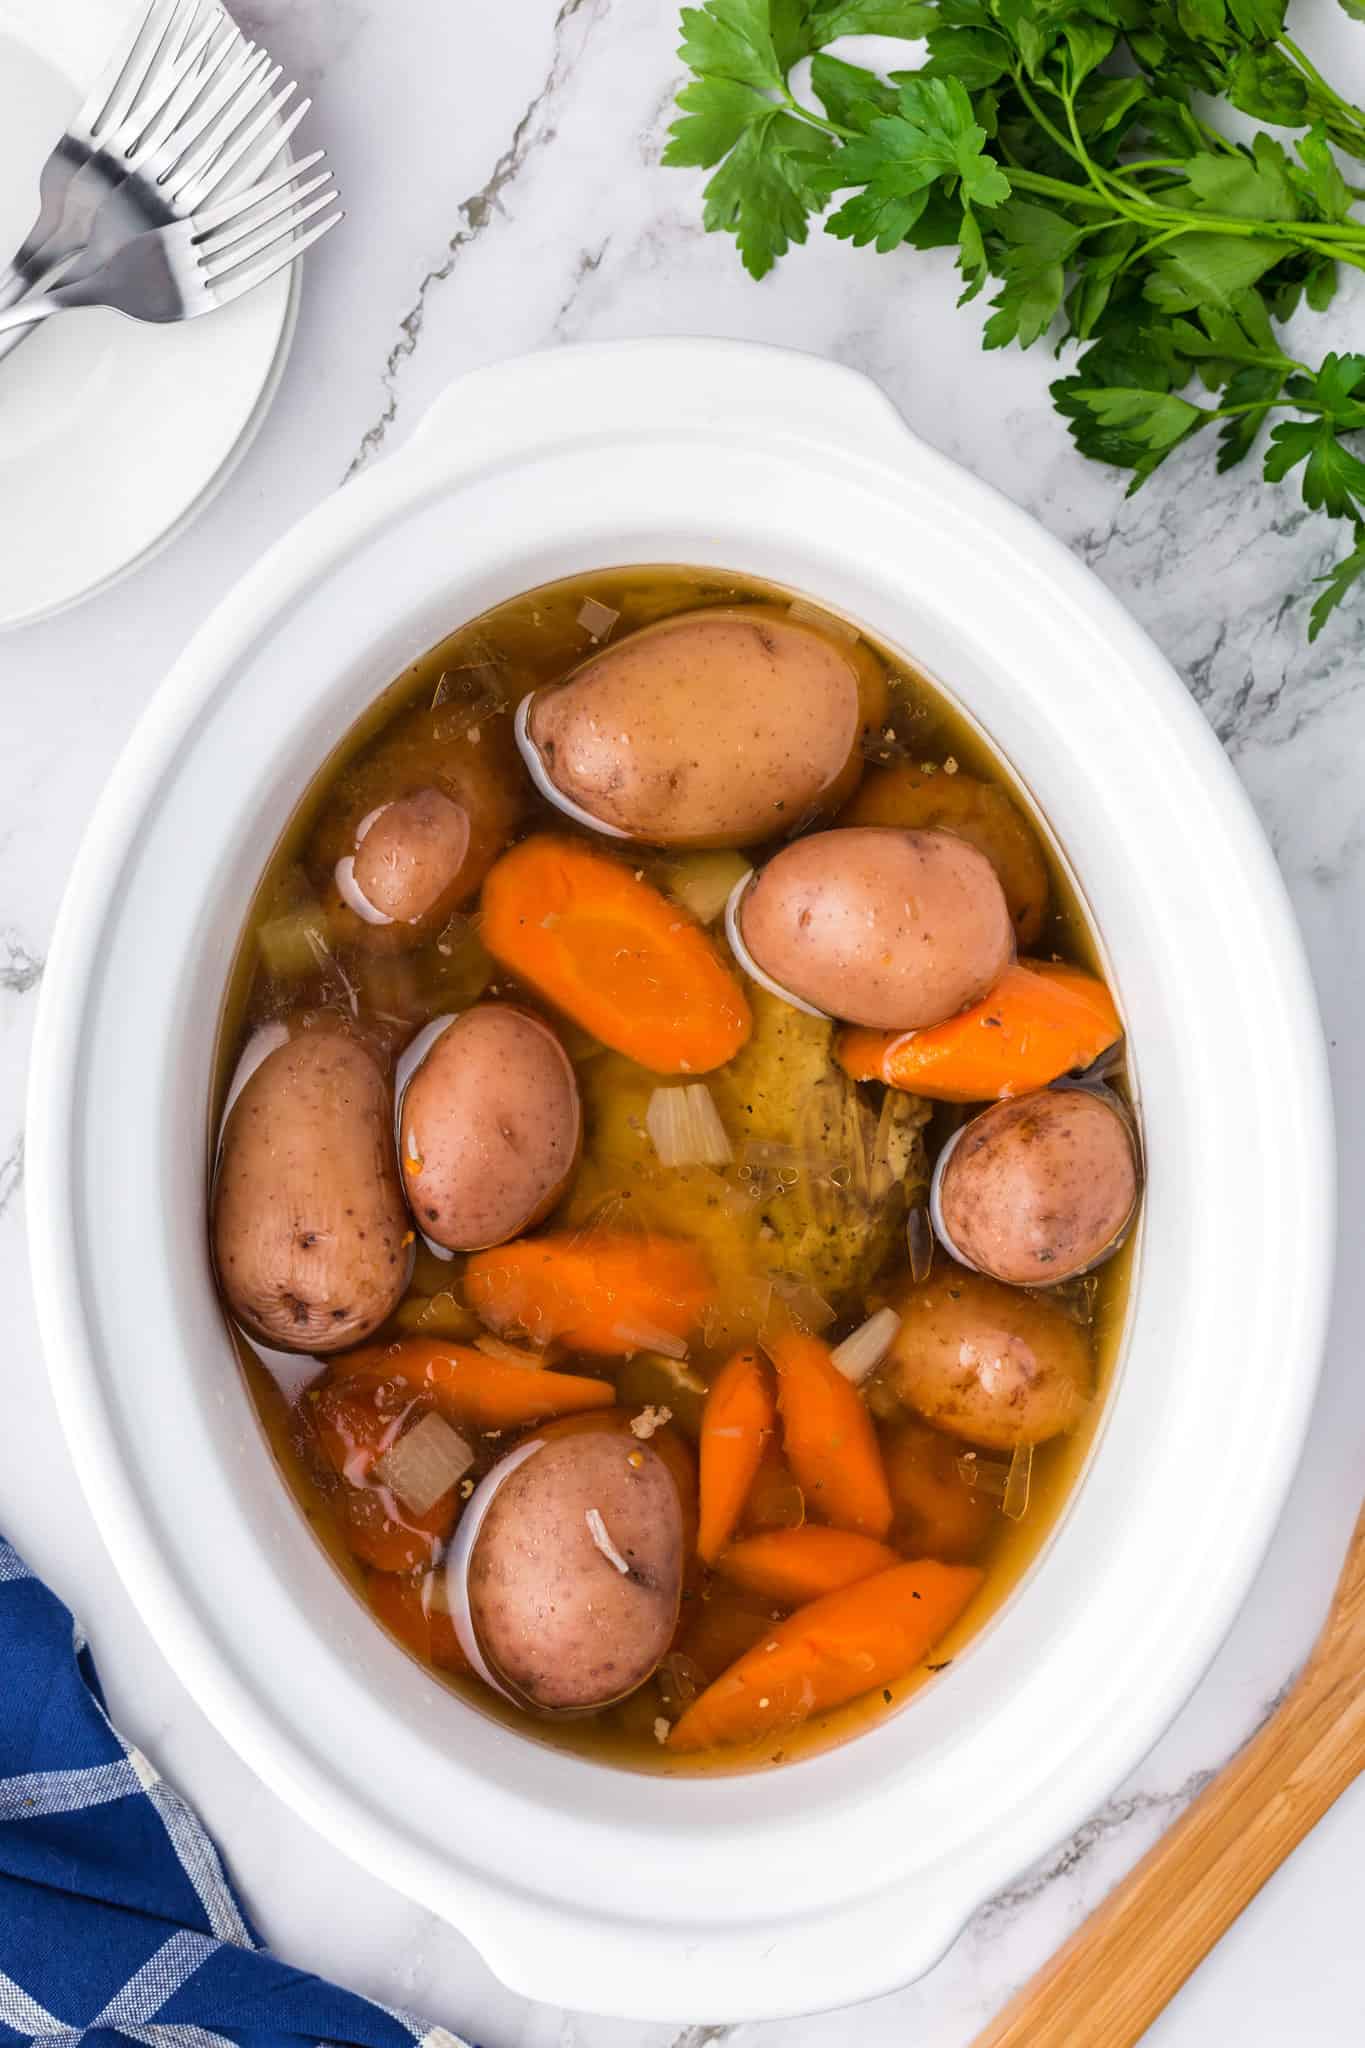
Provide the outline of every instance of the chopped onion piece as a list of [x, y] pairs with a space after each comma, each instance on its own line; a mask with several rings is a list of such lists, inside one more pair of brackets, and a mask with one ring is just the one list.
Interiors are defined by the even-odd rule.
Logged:
[[674, 857], [658, 869], [658, 878], [669, 895], [703, 925], [709, 925], [722, 915], [734, 886], [749, 872], [750, 864], [741, 854], [714, 848]]
[[428, 1617], [434, 1614], [449, 1616], [451, 1612], [445, 1573], [434, 1570], [428, 1573], [422, 1582], [421, 1594], [423, 1611]]
[[830, 635], [853, 643], [859, 639], [858, 630], [848, 622], [805, 600], [797, 599], [788, 606], [788, 615], [795, 622], [814, 626]]
[[832, 1351], [832, 1361], [839, 1371], [855, 1385], [861, 1384], [884, 1359], [900, 1327], [901, 1318], [893, 1309], [883, 1308], [875, 1313]]
[[622, 1575], [630, 1575], [630, 1564], [612, 1541], [600, 1511], [594, 1507], [586, 1511], [585, 1519], [595, 1547]]
[[959, 1476], [970, 1489], [988, 1498], [1003, 1502], [1009, 1478], [1010, 1466], [1000, 1460], [979, 1457], [975, 1452], [967, 1452], [957, 1458], [956, 1465]]
[[932, 1268], [934, 1245], [934, 1235], [926, 1206], [917, 1204], [910, 1209], [907, 1219], [906, 1232], [911, 1278], [917, 1284], [921, 1284], [928, 1279]]
[[577, 615], [577, 624], [587, 631], [596, 643], [607, 637], [620, 617], [620, 612], [590, 597], [584, 600]]
[[733, 1155], [728, 1138], [708, 1087], [703, 1082], [680, 1086], [659, 1087], [653, 1090], [646, 1113], [646, 1127], [662, 1165], [671, 1168], [699, 1165], [720, 1166], [729, 1163]]
[[1033, 1455], [1033, 1445], [1021, 1444], [1015, 1447], [1009, 1467], [1000, 1510], [1009, 1520], [1020, 1521], [1026, 1516], [1029, 1504]]
[[316, 973], [318, 968], [317, 945], [326, 946], [327, 928], [321, 905], [311, 904], [304, 908], [292, 910], [269, 920], [258, 927], [256, 937], [263, 963], [270, 974], [281, 979], [306, 978]]
[[773, 1289], [785, 1305], [792, 1318], [803, 1330], [819, 1335], [835, 1321], [835, 1309], [811, 1283], [791, 1274], [777, 1273], [771, 1276]]
[[475, 1347], [494, 1359], [524, 1369], [535, 1370], [546, 1369], [546, 1352], [527, 1349], [510, 1344], [490, 1333], [485, 1332], [474, 1338]]
[[451, 1490], [475, 1461], [475, 1452], [441, 1416], [430, 1412], [391, 1446], [372, 1468], [375, 1478], [394, 1493], [411, 1513], [422, 1516]]
[[631, 1351], [654, 1351], [672, 1359], [686, 1359], [688, 1346], [685, 1341], [669, 1332], [646, 1324], [617, 1324], [611, 1332], [612, 1338]]

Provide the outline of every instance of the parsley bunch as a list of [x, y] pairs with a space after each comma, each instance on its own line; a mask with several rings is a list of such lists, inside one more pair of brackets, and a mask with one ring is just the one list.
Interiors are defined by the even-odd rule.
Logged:
[[[822, 212], [827, 232], [876, 249], [956, 247], [964, 302], [993, 286], [983, 345], [1027, 347], [1046, 333], [1084, 346], [1051, 393], [1082, 453], [1132, 471], [1136, 490], [1180, 443], [1215, 428], [1220, 471], [1244, 459], [1267, 428], [1262, 468], [1272, 482], [1296, 472], [1305, 504], [1351, 523], [1351, 544], [1311, 608], [1310, 640], [1365, 569], [1365, 464], [1350, 443], [1365, 426], [1365, 354], [1327, 355], [1316, 368], [1287, 354], [1275, 330], [1301, 302], [1320, 311], [1332, 301], [1341, 264], [1365, 270], [1365, 222], [1352, 212], [1365, 190], [1345, 180], [1333, 149], [1365, 161], [1365, 113], [1343, 100], [1286, 33], [1285, 0], [712, 0], [684, 11], [681, 54], [694, 76], [681, 92], [664, 162], [716, 169], [705, 189], [705, 227], [734, 233], [746, 269], [761, 278]], [[861, 33], [927, 41], [926, 61], [884, 77], [828, 54], [832, 42]], [[1228, 140], [1202, 116], [1203, 95], [1215, 95], [1262, 122], [1300, 130], [1291, 149], [1262, 129], [1248, 146]], [[792, 72], [809, 57], [812, 106], [792, 92]], [[1365, 0], [1341, 0], [1348, 13], [1365, 21]]]

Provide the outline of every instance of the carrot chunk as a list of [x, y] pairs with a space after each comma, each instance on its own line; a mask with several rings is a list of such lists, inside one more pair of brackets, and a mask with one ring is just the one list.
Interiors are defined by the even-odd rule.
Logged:
[[839, 1062], [853, 1079], [879, 1081], [929, 1098], [957, 1102], [987, 1101], [1042, 1088], [1070, 1071], [1087, 1067], [1122, 1036], [1122, 1026], [1110, 993], [1099, 979], [1061, 963], [1032, 961], [1013, 964], [983, 1001], [939, 1025], [909, 1033], [890, 1033], [852, 1026], [841, 1031], [835, 1048]]
[[736, 1525], [776, 1424], [776, 1410], [768, 1373], [754, 1350], [740, 1350], [727, 1362], [708, 1391], [702, 1419], [700, 1442], [700, 1521], [697, 1552], [707, 1563], [714, 1563]]
[[787, 1459], [811, 1509], [828, 1523], [879, 1539], [886, 1536], [893, 1518], [893, 1505], [872, 1420], [858, 1392], [833, 1364], [829, 1347], [816, 1337], [793, 1331], [773, 1340], [771, 1353], [778, 1377], [778, 1404]]
[[717, 1565], [721, 1573], [735, 1583], [787, 1607], [798, 1607], [899, 1564], [897, 1552], [869, 1537], [850, 1531], [811, 1524], [797, 1528], [771, 1531], [739, 1541], [722, 1554]]
[[438, 1545], [450, 1535], [458, 1511], [454, 1494], [445, 1496], [420, 1515], [408, 1511], [388, 1489], [378, 1486], [371, 1477], [373, 1464], [395, 1442], [412, 1402], [377, 1399], [372, 1389], [331, 1382], [310, 1398], [309, 1409], [318, 1448], [326, 1462], [346, 1484], [339, 1501], [351, 1550], [380, 1573], [410, 1572], [433, 1561]]
[[670, 1749], [687, 1754], [724, 1744], [759, 1740], [874, 1689], [903, 1680], [962, 1613], [982, 1582], [982, 1573], [976, 1568], [923, 1561], [903, 1563], [817, 1600], [776, 1625], [701, 1694], [682, 1715], [667, 1738]]
[[456, 1518], [457, 1504], [452, 1494], [421, 1515], [411, 1515], [399, 1509], [392, 1493], [375, 1486], [347, 1486], [342, 1496], [342, 1508], [347, 1526], [347, 1540], [352, 1553], [381, 1573], [405, 1573], [434, 1564], [440, 1547], [451, 1534]]
[[407, 1338], [387, 1346], [372, 1346], [336, 1359], [333, 1371], [349, 1393], [368, 1388], [377, 1393], [392, 1384], [397, 1400], [423, 1398], [451, 1420], [483, 1431], [519, 1427], [550, 1417], [613, 1405], [615, 1396], [610, 1382], [567, 1373], [515, 1366], [472, 1348], [420, 1338]]
[[525, 840], [502, 856], [483, 885], [481, 939], [491, 953], [549, 1001], [605, 1043], [656, 1073], [702, 1073], [725, 1064], [750, 1037], [751, 1016], [744, 994], [700, 926], [677, 905], [616, 859], [572, 840], [542, 834]]
[[628, 1356], [639, 1350], [668, 1350], [696, 1328], [711, 1292], [711, 1277], [703, 1257], [691, 1243], [663, 1236], [585, 1232], [525, 1238], [470, 1257], [465, 1272], [465, 1298], [481, 1319], [502, 1336], [523, 1331], [539, 1348], [558, 1338], [573, 1349], [605, 1356]]
[[420, 1579], [381, 1572], [370, 1577], [365, 1588], [370, 1606], [383, 1625], [415, 1656], [444, 1670], [460, 1672], [470, 1669], [449, 1614], [425, 1599]]

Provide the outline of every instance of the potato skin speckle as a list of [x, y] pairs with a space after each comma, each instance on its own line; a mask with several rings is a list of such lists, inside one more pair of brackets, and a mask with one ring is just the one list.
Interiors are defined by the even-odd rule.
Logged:
[[965, 1128], [944, 1168], [939, 1199], [944, 1226], [959, 1253], [982, 1272], [1015, 1285], [1048, 1286], [1083, 1272], [1117, 1242], [1131, 1215], [1138, 1195], [1138, 1172], [1132, 1139], [1121, 1112], [1102, 1096], [1085, 1090], [1061, 1087], [993, 1104]]
[[528, 733], [555, 787], [595, 818], [637, 840], [671, 847], [748, 846], [783, 832], [818, 810], [832, 816], [860, 779], [862, 733], [883, 717], [886, 693], [881, 667], [863, 643], [844, 642], [775, 608], [753, 606], [684, 613], [634, 633], [592, 657], [565, 681], [536, 693]]
[[274, 1050], [246, 1083], [225, 1123], [213, 1196], [212, 1247], [220, 1284], [242, 1327], [274, 1347], [305, 1352], [332, 1352], [361, 1341], [387, 1319], [405, 1291], [412, 1262], [410, 1224], [397, 1179], [389, 1086], [372, 1054], [359, 1042], [332, 1032], [304, 1033]]
[[435, 1042], [412, 1078], [404, 1095], [401, 1121], [400, 1166], [408, 1199], [426, 1235], [453, 1251], [483, 1249], [506, 1241], [539, 1223], [559, 1199], [579, 1162], [583, 1115], [572, 1062], [549, 1024], [512, 1004], [488, 1002], [463, 1013]]
[[[481, 1647], [493, 1668], [532, 1704], [549, 1711], [592, 1709], [624, 1695], [644, 1683], [668, 1649], [678, 1618], [684, 1556], [683, 1515], [678, 1488], [663, 1461], [647, 1444], [616, 1432], [585, 1431], [552, 1437], [505, 1480], [482, 1523], [468, 1566], [469, 1613]], [[594, 1508], [629, 1570], [624, 1574], [595, 1541], [588, 1517]]]
[[768, 861], [742, 902], [741, 935], [755, 962], [785, 988], [834, 1017], [875, 1028], [913, 1031], [939, 1023], [985, 996], [1014, 957], [1011, 917], [995, 870], [982, 852], [949, 832], [881, 827], [848, 827], [799, 838]]

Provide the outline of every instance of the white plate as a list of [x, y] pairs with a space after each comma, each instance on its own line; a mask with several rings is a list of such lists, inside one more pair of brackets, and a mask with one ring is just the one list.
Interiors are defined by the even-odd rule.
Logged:
[[[297, 308], [297, 266], [227, 309], [179, 326], [144, 326], [98, 308], [54, 318], [0, 364], [0, 626], [20, 625], [64, 608], [124, 575], [173, 537], [226, 479], [265, 415], [286, 360]], [[47, 155], [142, 0], [0, 0], [0, 260], [7, 259], [29, 230], [37, 207], [37, 177]]]

